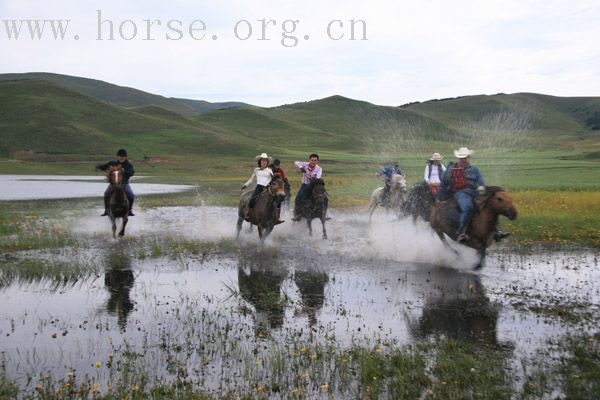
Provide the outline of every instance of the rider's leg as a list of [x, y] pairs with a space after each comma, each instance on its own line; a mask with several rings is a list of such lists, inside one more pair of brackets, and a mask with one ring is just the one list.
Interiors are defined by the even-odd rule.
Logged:
[[297, 193], [295, 200], [294, 212], [294, 216], [291, 220], [296, 221], [300, 220], [300, 210], [302, 199], [308, 185], [302, 183]]
[[129, 216], [135, 216], [132, 211], [133, 206], [135, 199], [135, 195], [132, 190], [130, 184], [126, 184], [124, 185], [123, 185], [125, 192], [126, 192], [129, 204]]
[[110, 196], [112, 192], [112, 187], [110, 184], [105, 191], [104, 194], [104, 207], [105, 205], [104, 213], [100, 216], [106, 216], [108, 215], [109, 203]]
[[467, 224], [468, 224], [470, 216], [474, 206], [473, 201], [473, 197], [467, 188], [467, 190], [456, 192], [454, 195], [460, 210], [459, 228], [457, 232], [458, 237], [457, 238], [458, 241], [463, 241], [468, 240], [466, 233]]
[[249, 219], [251, 214], [251, 211], [254, 207], [257, 199], [264, 189], [264, 186], [260, 185], [257, 185], [249, 201], [248, 205], [245, 210], [245, 219]]

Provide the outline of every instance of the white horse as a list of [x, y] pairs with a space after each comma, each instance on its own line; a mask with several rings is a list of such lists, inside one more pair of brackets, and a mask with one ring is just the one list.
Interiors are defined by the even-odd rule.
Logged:
[[407, 183], [406, 179], [403, 175], [393, 174], [390, 185], [390, 193], [386, 201], [383, 197], [384, 193], [384, 187], [378, 187], [373, 191], [369, 207], [369, 221], [371, 221], [372, 216], [376, 208], [380, 206], [388, 210], [394, 210], [399, 217], [400, 215], [401, 207], [405, 199], [405, 194], [407, 191]]

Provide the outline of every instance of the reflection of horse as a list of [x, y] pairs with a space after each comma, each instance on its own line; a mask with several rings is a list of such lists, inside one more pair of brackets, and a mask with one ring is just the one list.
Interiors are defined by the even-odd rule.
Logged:
[[296, 270], [294, 274], [294, 280], [299, 290], [303, 306], [303, 310], [308, 316], [309, 325], [312, 326], [317, 322], [316, 315], [317, 311], [322, 308], [324, 301], [324, 293], [325, 287], [329, 280], [328, 275], [324, 272]]
[[461, 340], [470, 343], [476, 343], [494, 346], [498, 345], [497, 336], [497, 329], [498, 311], [488, 298], [478, 276], [460, 273], [450, 269], [440, 269], [435, 275], [428, 275], [427, 283], [430, 285], [422, 289], [425, 293], [423, 312], [417, 321], [409, 321], [409, 329], [413, 335], [423, 338], [436, 335], [451, 339]]
[[[274, 228], [274, 224], [277, 219], [277, 203], [285, 198], [284, 183], [282, 179], [275, 177], [269, 184], [263, 192], [258, 197], [251, 213], [249, 222], [253, 225], [257, 225], [259, 236], [262, 242]], [[244, 211], [248, 204], [252, 195], [252, 191], [247, 191], [241, 195], [238, 210], [237, 234], [238, 239], [244, 220]]]
[[394, 210], [399, 216], [400, 209], [404, 201], [404, 196], [407, 190], [407, 183], [405, 177], [402, 175], [394, 174], [391, 178], [389, 195], [384, 199], [384, 187], [378, 187], [373, 191], [369, 207], [369, 219], [370, 221], [376, 208], [380, 206], [388, 210]]
[[[484, 194], [475, 199], [476, 204], [466, 230], [469, 239], [462, 244], [477, 250], [480, 256], [480, 261], [479, 268], [484, 260], [486, 249], [492, 242], [497, 225], [499, 215], [503, 215], [512, 220], [517, 217], [517, 211], [513, 203], [511, 198], [504, 189], [496, 186], [487, 186]], [[432, 208], [430, 218], [430, 222], [431, 226], [442, 240], [444, 240], [444, 234], [456, 241], [456, 234], [458, 227], [458, 217], [460, 213], [456, 202], [453, 198], [444, 202], [435, 203]]]
[[327, 220], [328, 197], [325, 187], [325, 182], [320, 178], [318, 179], [312, 179], [306, 193], [303, 197], [300, 206], [300, 211], [298, 218], [304, 217], [306, 219], [310, 235], [312, 236], [312, 220], [316, 218], [320, 219], [322, 223], [322, 235], [323, 239], [327, 239], [327, 234], [325, 225], [325, 221]]
[[111, 165], [107, 171], [107, 178], [111, 186], [111, 191], [109, 197], [108, 215], [111, 221], [112, 225], [113, 238], [116, 238], [116, 219], [121, 217], [122, 221], [121, 228], [119, 232], [119, 236], [124, 236], [125, 232], [125, 227], [128, 221], [129, 207], [129, 201], [125, 190], [123, 186], [124, 172], [122, 167], [118, 165]]
[[435, 201], [435, 198], [429, 185], [425, 182], [422, 182], [414, 185], [402, 207], [402, 211], [405, 215], [413, 217], [413, 221], [416, 221], [419, 216], [425, 221], [429, 221], [431, 209]]
[[134, 304], [130, 298], [130, 292], [134, 282], [134, 275], [131, 268], [129, 257], [123, 253], [117, 252], [111, 252], [107, 258], [107, 264], [105, 268], [105, 285], [110, 294], [106, 307], [108, 312], [116, 315], [120, 328], [124, 330], [126, 327], [128, 314], [134, 309]]
[[250, 254], [241, 253], [240, 260], [238, 266], [238, 284], [241, 297], [255, 308], [255, 322], [257, 334], [262, 335], [266, 334], [270, 329], [280, 328], [283, 324], [285, 312], [284, 302], [281, 296], [281, 287], [284, 280], [287, 275], [287, 270], [276, 263], [276, 257], [263, 251]]

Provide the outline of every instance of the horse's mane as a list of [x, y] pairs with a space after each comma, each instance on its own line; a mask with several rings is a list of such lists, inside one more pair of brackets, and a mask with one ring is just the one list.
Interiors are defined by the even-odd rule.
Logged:
[[489, 199], [494, 195], [499, 192], [505, 192], [505, 189], [499, 186], [486, 186], [485, 188], [485, 192], [479, 197], [475, 199], [476, 206], [477, 204], [479, 209], [480, 208], [484, 207]]
[[311, 185], [323, 185], [324, 187], [325, 183], [324, 180], [320, 178], [315, 178], [311, 180]]

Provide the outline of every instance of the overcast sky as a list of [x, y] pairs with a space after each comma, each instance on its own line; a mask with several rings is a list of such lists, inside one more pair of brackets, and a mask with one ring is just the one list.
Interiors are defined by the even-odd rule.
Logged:
[[[271, 106], [315, 99], [337, 94], [382, 105], [399, 105], [407, 102], [475, 94], [534, 92], [564, 96], [600, 96], [600, 1], [533, 1], [529, 0], [473, 1], [422, 0], [414, 1], [312, 1], [265, 0], [223, 1], [182, 0], [160, 1], [50, 1], [0, 0], [0, 73], [43, 71], [94, 78], [166, 96], [219, 101], [237, 100], [263, 106]], [[32, 39], [26, 20], [70, 20], [63, 39], [55, 39], [50, 25], [46, 25], [41, 39]], [[355, 24], [355, 40], [351, 40], [351, 20], [362, 21]], [[19, 38], [15, 37], [12, 20], [21, 28]], [[284, 25], [289, 34], [286, 40], [282, 37]], [[111, 22], [114, 40], [110, 40]]]

